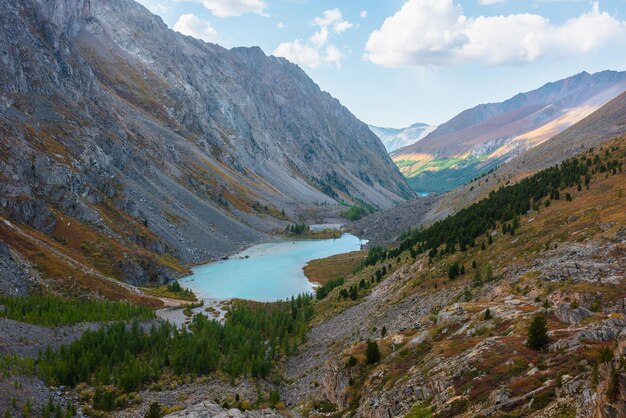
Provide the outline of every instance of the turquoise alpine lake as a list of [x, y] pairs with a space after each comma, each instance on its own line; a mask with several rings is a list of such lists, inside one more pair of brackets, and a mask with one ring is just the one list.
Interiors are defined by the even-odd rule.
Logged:
[[284, 300], [301, 293], [314, 291], [314, 286], [304, 275], [303, 268], [309, 261], [358, 250], [365, 241], [349, 234], [344, 234], [341, 238], [322, 240], [282, 240], [256, 245], [226, 260], [192, 268], [192, 274], [180, 281], [182, 286], [190, 289], [201, 299], [217, 300], [240, 299], [259, 301], [271, 301]]

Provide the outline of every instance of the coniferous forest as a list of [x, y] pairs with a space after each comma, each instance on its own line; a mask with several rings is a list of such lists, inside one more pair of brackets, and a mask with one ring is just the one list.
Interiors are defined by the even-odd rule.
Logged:
[[145, 329], [137, 321], [132, 324], [116, 323], [94, 331], [88, 331], [79, 339], [57, 351], [49, 349], [39, 355], [37, 363], [37, 371], [50, 384], [76, 385], [81, 382], [93, 382], [100, 385], [114, 385], [125, 391], [135, 390], [156, 379], [167, 370], [177, 375], [187, 374], [200, 375], [221, 371], [233, 377], [247, 376], [264, 377], [269, 373], [274, 361], [294, 351], [298, 343], [304, 340], [307, 324], [313, 314], [312, 295], [301, 295], [287, 302], [261, 304], [235, 303], [223, 324], [199, 314], [195, 315], [190, 325], [179, 330], [172, 324], [165, 322]]
[[[476, 246], [476, 239], [490, 230], [495, 230], [500, 224], [504, 233], [514, 235], [519, 225], [519, 216], [525, 214], [531, 210], [540, 210], [542, 206], [549, 206], [552, 200], [561, 200], [561, 190], [575, 186], [580, 191], [584, 187], [588, 189], [592, 176], [596, 174], [615, 175], [623, 171], [623, 162], [611, 158], [611, 152], [615, 150], [606, 149], [602, 159], [592, 148], [587, 153], [565, 160], [560, 164], [541, 171], [515, 184], [491, 191], [488, 197], [424, 229], [411, 229], [402, 234], [400, 246], [390, 249], [379, 247], [371, 248], [364, 265], [375, 265], [380, 261], [396, 257], [410, 248], [412, 255], [428, 252], [431, 258], [438, 254], [452, 254], [456, 251], [464, 252], [469, 247]], [[569, 192], [563, 197], [570, 202], [575, 198]]]
[[149, 308], [125, 302], [114, 302], [103, 300], [81, 300], [80, 304], [73, 300], [50, 296], [30, 295], [26, 297], [13, 297], [0, 295], [0, 305], [4, 308], [0, 312], [0, 317], [43, 326], [50, 327], [61, 325], [70, 325], [82, 322], [118, 321], [135, 320], [147, 320], [155, 317], [154, 312]]

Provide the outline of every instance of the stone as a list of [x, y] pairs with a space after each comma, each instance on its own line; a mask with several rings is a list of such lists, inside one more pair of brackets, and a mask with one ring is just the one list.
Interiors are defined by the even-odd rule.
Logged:
[[555, 315], [563, 322], [571, 325], [575, 325], [581, 322], [585, 319], [589, 317], [593, 316], [593, 313], [587, 309], [583, 307], [579, 307], [572, 309], [570, 304], [564, 303], [566, 304], [561, 304], [558, 308], [554, 310]]
[[489, 400], [492, 405], [496, 405], [507, 401], [510, 399], [510, 395], [508, 391], [501, 389], [497, 389], [493, 391], [492, 391], [489, 396]]

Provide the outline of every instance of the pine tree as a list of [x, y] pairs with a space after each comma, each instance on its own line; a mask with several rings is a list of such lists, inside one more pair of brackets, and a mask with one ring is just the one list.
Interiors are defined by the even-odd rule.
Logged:
[[549, 343], [549, 338], [547, 334], [547, 322], [544, 316], [536, 316], [533, 320], [528, 330], [528, 340], [527, 344], [530, 349], [539, 350]]
[[451, 281], [452, 280], [456, 279], [460, 274], [460, 270], [459, 263], [455, 262], [449, 266], [448, 273], [448, 277]]
[[374, 364], [378, 362], [380, 360], [381, 356], [378, 345], [377, 345], [376, 341], [372, 341], [368, 340], [367, 342], [366, 355], [366, 363], [369, 364]]
[[479, 270], [477, 269], [476, 268], [473, 279], [472, 284], [474, 287], [478, 287], [482, 285], [482, 278]]

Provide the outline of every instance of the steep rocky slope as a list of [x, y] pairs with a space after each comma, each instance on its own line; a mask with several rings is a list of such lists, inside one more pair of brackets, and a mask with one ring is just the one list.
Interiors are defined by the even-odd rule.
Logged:
[[381, 140], [385, 146], [386, 150], [390, 153], [401, 148], [411, 145], [419, 141], [435, 130], [437, 127], [422, 123], [417, 123], [405, 128], [386, 128], [369, 125], [370, 130], [376, 134]]
[[320, 90], [301, 69], [281, 58], [267, 57], [259, 48], [226, 49], [175, 33], [138, 3], [130, 0], [67, 0], [56, 2], [37, 0], [7, 0], [0, 5], [0, 171], [0, 235], [10, 251], [3, 251], [1, 273], [25, 264], [54, 279], [45, 285], [60, 291], [90, 289], [110, 297], [121, 297], [129, 289], [109, 290], [116, 285], [97, 286], [101, 274], [134, 283], [161, 281], [185, 271], [183, 265], [218, 258], [259, 240], [315, 205], [367, 204], [384, 209], [413, 195], [374, 134], [328, 94]]
[[[285, 365], [287, 384], [282, 393], [288, 403], [299, 405], [296, 410], [314, 415], [321, 410], [337, 410], [343, 415], [368, 417], [537, 416], [619, 417], [626, 411], [626, 376], [623, 366], [626, 326], [623, 290], [626, 278], [626, 214], [624, 203], [624, 169], [593, 174], [589, 189], [562, 188], [573, 196], [573, 201], [559, 200], [521, 217], [515, 235], [502, 234], [499, 227], [476, 240], [477, 246], [451, 254], [412, 257], [408, 251], [349, 277], [346, 286], [360, 286], [358, 300], [342, 299], [337, 288], [317, 307], [319, 322], [311, 331], [303, 352]], [[538, 352], [525, 346], [528, 326], [535, 316], [547, 317], [550, 342], [546, 348]], [[626, 161], [624, 138], [582, 155], [581, 161], [598, 156], [603, 164], [613, 160]], [[376, 340], [382, 355], [380, 362], [366, 363], [366, 343]], [[448, 271], [453, 261], [464, 267], [459, 278], [450, 280]], [[371, 278], [383, 270], [383, 278], [379, 285]], [[488, 308], [492, 318], [484, 316]], [[363, 278], [366, 287], [358, 285]]]
[[596, 74], [582, 73], [560, 81], [548, 84], [534, 91], [519, 94], [504, 102], [479, 105], [463, 112], [442, 125], [418, 143], [393, 152], [391, 156], [416, 190], [441, 192], [450, 190], [534, 147], [566, 129], [587, 116], [626, 90], [626, 72], [604, 71]]

